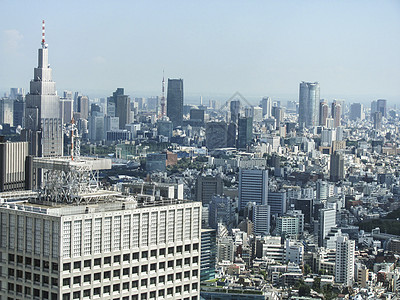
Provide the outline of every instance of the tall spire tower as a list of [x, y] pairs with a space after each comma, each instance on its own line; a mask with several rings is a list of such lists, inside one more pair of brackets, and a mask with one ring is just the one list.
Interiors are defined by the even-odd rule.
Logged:
[[165, 86], [164, 71], [163, 71], [162, 88], [161, 105], [161, 117], [165, 116], [166, 115], [166, 111], [165, 94]]
[[30, 91], [26, 98], [25, 134], [26, 140], [30, 142], [29, 151], [31, 155], [44, 157], [59, 156], [63, 156], [63, 145], [62, 116], [60, 112], [60, 100], [56, 91], [55, 83], [52, 79], [52, 70], [48, 63], [48, 46], [45, 41], [45, 23], [43, 20], [42, 25], [42, 31], [41, 48], [38, 49], [38, 67], [34, 69], [34, 77], [30, 84]]

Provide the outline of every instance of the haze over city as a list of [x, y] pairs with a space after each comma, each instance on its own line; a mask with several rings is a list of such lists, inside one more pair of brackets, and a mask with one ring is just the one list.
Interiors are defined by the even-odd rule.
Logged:
[[167, 1], [136, 2], [124, 1], [70, 1], [62, 3], [50, 1], [3, 1], [0, 6], [3, 13], [0, 23], [0, 93], [8, 92], [10, 87], [27, 87], [33, 75], [31, 70], [37, 63], [35, 53], [40, 44], [42, 19], [46, 20], [46, 38], [50, 51], [49, 61], [53, 69], [58, 92], [65, 90], [80, 91], [93, 97], [106, 97], [118, 87], [124, 87], [127, 93], [134, 97], [160, 95], [163, 70], [168, 78], [183, 78], [185, 83], [185, 102], [195, 102], [201, 94], [206, 99], [227, 100], [234, 92], [239, 91], [251, 101], [257, 102], [265, 95], [282, 100], [297, 100], [299, 81], [319, 81], [321, 86], [321, 97], [329, 99], [338, 98], [351, 102], [359, 101], [366, 103], [379, 98], [387, 99], [390, 105], [400, 103], [400, 87], [398, 79], [400, 75], [400, 3], [396, 1], [283, 1], [217, 1]]

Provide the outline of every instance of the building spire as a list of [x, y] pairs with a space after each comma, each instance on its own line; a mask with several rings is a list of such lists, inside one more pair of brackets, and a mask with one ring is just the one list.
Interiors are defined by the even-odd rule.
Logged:
[[47, 48], [45, 41], [45, 22], [43, 19], [42, 24], [42, 40], [41, 45], [42, 43], [42, 48]]

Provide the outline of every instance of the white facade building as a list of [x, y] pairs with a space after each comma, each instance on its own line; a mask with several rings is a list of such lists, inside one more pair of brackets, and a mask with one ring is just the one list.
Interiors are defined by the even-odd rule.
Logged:
[[336, 254], [335, 277], [335, 281], [338, 283], [342, 283], [346, 286], [352, 286], [354, 278], [355, 249], [355, 241], [349, 240], [347, 236], [341, 236], [337, 238], [336, 249]]
[[126, 200], [95, 204], [50, 206], [25, 202], [7, 202], [0, 204], [0, 267], [1, 273], [0, 299], [174, 299], [199, 299], [200, 267], [200, 237], [201, 203], [174, 199], [155, 199], [151, 196], [140, 196], [144, 201]]

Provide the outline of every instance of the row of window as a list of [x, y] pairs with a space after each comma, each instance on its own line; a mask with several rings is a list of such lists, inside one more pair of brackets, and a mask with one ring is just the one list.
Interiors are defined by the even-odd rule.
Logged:
[[[155, 299], [157, 295], [158, 297], [173, 296], [177, 297], [183, 293], [190, 293], [190, 284], [182, 286], [178, 286], [174, 288], [160, 289], [156, 291], [151, 291], [148, 293], [142, 293], [139, 295], [133, 295], [130, 299], [135, 300], [139, 300]], [[106, 296], [112, 293], [118, 293], [120, 290], [120, 284], [115, 284], [102, 287], [93, 288], [93, 292], [90, 288], [82, 291], [76, 291], [72, 293], [72, 299], [79, 299], [83, 296], [84, 297], [95, 297]], [[71, 293], [64, 293], [62, 299], [67, 300], [71, 299]], [[197, 290], [197, 283], [192, 283], [192, 290]], [[198, 296], [194, 296], [190, 298], [183, 298], [190, 300], [197, 300]], [[128, 300], [129, 300], [129, 297], [129, 296], [122, 298]], [[130, 287], [122, 288], [128, 290]], [[120, 299], [119, 297], [115, 299]]]
[[24, 287], [21, 285], [8, 282], [8, 293], [14, 293], [28, 296], [32, 295], [34, 297], [42, 299], [46, 299], [57, 300], [59, 296], [55, 293], [51, 293], [51, 294], [47, 291], [46, 290], [32, 289], [33, 288], [26, 286]]
[[[92, 261], [91, 259], [87, 260], [84, 260], [83, 265], [84, 268], [90, 268], [93, 266], [98, 266], [111, 265], [112, 261], [115, 264], [121, 264], [121, 258], [123, 262], [138, 261], [140, 257], [141, 260], [150, 258], [165, 257], [166, 252], [170, 255], [182, 254], [183, 246], [177, 246], [175, 247], [164, 248], [157, 250], [152, 250], [148, 251], [136, 252], [127, 254], [111, 256], [104, 257], [102, 265], [101, 258], [97, 258]], [[70, 263], [63, 263], [63, 271], [71, 271], [71, 266], [73, 266], [73, 269], [78, 269], [79, 271], [82, 267], [81, 261], [77, 261], [72, 264]], [[185, 252], [190, 253], [191, 245], [184, 245]], [[199, 244], [193, 244], [193, 251], [199, 251]]]
[[[118, 279], [121, 275], [120, 270], [114, 270], [113, 272], [109, 271], [103, 272], [103, 279], [101, 274], [101, 272], [90, 274], [85, 275], [81, 276], [75, 276], [71, 278], [63, 278], [63, 287], [71, 287], [71, 284], [75, 285], [79, 285], [83, 282], [89, 284], [93, 282], [91, 281], [109, 280], [116, 278]], [[181, 272], [174, 274], [170, 274], [166, 275], [158, 276], [158, 284], [165, 284], [165, 282], [169, 282], [180, 281], [184, 279], [190, 280], [190, 274], [194, 278], [198, 277], [198, 270], [196, 270]], [[141, 279], [140, 282], [140, 286], [157, 285], [157, 276], [154, 277]], [[132, 288], [138, 288], [139, 284], [139, 280], [133, 280], [132, 283]], [[127, 276], [130, 268], [123, 269], [124, 276], [126, 271]], [[129, 281], [122, 284], [129, 289]]]
[[58, 287], [58, 278], [51, 277], [34, 273], [28, 272], [30, 271], [25, 271], [25, 275], [24, 277], [24, 272], [21, 270], [16, 270], [12, 268], [8, 268], [8, 274], [9, 278], [12, 278], [16, 277], [16, 279], [25, 279], [25, 281], [32, 281], [36, 283], [41, 283], [45, 285], [50, 285], [50, 282], [52, 287]]
[[42, 271], [47, 272], [51, 271], [50, 270], [50, 266], [52, 272], [58, 272], [59, 270], [59, 264], [54, 262], [50, 265], [49, 261], [42, 260], [38, 259], [33, 259], [30, 257], [24, 257], [20, 255], [17, 255], [9, 253], [8, 256], [8, 264], [12, 264], [13, 265], [16, 263], [20, 265], [25, 265], [25, 267], [30, 267], [30, 266], [35, 268], [38, 269], [42, 268]]

